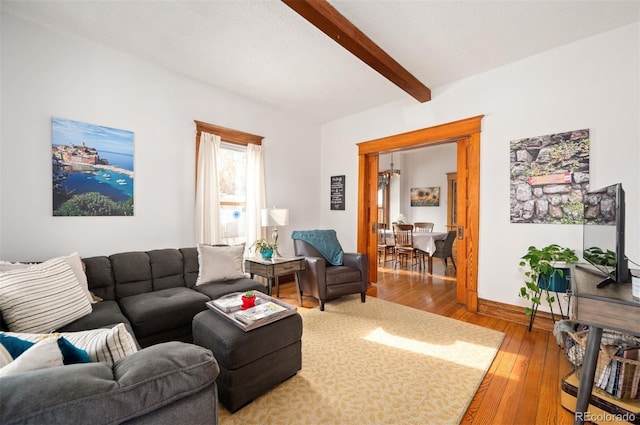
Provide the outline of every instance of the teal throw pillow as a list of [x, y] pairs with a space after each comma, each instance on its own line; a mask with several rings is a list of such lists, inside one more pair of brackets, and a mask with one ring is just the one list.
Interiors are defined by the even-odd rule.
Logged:
[[70, 343], [67, 339], [62, 336], [58, 338], [57, 342], [63, 357], [63, 363], [66, 365], [80, 363], [87, 363], [92, 362], [88, 354], [85, 350], [79, 348]]
[[16, 358], [36, 343], [28, 341], [19, 338], [7, 335], [0, 333], [0, 343], [4, 348], [8, 352], [12, 359]]

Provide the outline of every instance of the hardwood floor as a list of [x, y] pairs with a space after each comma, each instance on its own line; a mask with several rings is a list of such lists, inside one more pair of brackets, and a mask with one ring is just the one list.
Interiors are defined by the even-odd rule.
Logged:
[[[455, 277], [449, 264], [449, 276], [445, 275], [442, 262], [434, 258], [434, 269], [432, 275], [422, 272], [412, 272], [406, 269], [392, 270], [390, 261], [385, 268], [379, 268], [377, 284], [371, 286], [368, 295], [504, 332], [506, 336], [499, 351], [462, 420], [461, 424], [522, 425], [539, 424], [573, 424], [573, 414], [560, 405], [560, 384], [563, 377], [571, 372], [572, 367], [557, 344], [551, 332], [537, 329], [528, 332], [526, 326], [488, 316], [467, 312], [466, 307], [456, 303]], [[298, 305], [294, 283], [281, 284], [281, 298], [294, 305]], [[304, 307], [318, 306], [317, 301], [311, 297], [303, 296]]]

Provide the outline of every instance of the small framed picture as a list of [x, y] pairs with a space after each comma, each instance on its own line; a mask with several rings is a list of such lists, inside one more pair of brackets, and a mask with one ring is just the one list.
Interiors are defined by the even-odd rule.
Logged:
[[410, 197], [411, 207], [420, 207], [424, 206], [426, 207], [439, 206], [440, 202], [440, 187], [422, 187], [418, 188], [411, 188]]

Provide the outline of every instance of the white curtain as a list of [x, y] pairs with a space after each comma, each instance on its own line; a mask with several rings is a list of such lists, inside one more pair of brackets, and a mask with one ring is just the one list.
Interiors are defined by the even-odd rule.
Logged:
[[264, 172], [262, 146], [255, 144], [249, 144], [247, 147], [247, 185], [246, 194], [247, 198], [246, 211], [246, 222], [247, 228], [246, 232], [247, 248], [256, 240], [264, 237], [263, 229], [261, 225], [261, 209], [265, 208], [266, 201], [265, 195]]
[[219, 157], [219, 153], [221, 138], [217, 135], [201, 132], [198, 159], [198, 167], [196, 187], [196, 239], [197, 243], [208, 244], [216, 244], [220, 243], [221, 232], [220, 227], [218, 173], [217, 161]]

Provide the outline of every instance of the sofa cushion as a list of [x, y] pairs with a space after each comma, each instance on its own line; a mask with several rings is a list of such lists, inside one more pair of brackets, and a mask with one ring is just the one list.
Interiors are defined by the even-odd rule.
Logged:
[[115, 284], [110, 259], [104, 255], [95, 257], [83, 258], [82, 260], [85, 266], [85, 273], [87, 277], [89, 290], [104, 300], [116, 300], [115, 291]]
[[63, 356], [57, 342], [57, 338], [46, 338], [35, 343], [12, 361], [0, 368], [0, 378], [40, 369], [54, 367], [63, 365]]
[[183, 257], [183, 262], [184, 268], [183, 270], [185, 282], [187, 287], [192, 288], [194, 287], [198, 276], [199, 271], [198, 254], [197, 248], [193, 247], [183, 248], [179, 249]]
[[[65, 365], [81, 363], [87, 363], [91, 361], [86, 351], [76, 347], [63, 337], [58, 334], [45, 334], [41, 339], [36, 342], [30, 342], [14, 337], [4, 335], [0, 335], [0, 349], [3, 348], [13, 352], [7, 362], [0, 363], [0, 377], [8, 376], [40, 369]], [[22, 351], [25, 346], [27, 347]]]
[[31, 266], [25, 269], [14, 270], [0, 273], [0, 310], [9, 330], [16, 332], [32, 332], [43, 333], [50, 332], [81, 317], [91, 313], [91, 304], [82, 289], [71, 267], [64, 258], [54, 258], [43, 263]]
[[127, 252], [111, 255], [109, 258], [111, 262], [115, 284], [115, 295], [118, 300], [134, 295], [153, 291], [151, 268], [150, 260], [148, 254], [144, 252]]
[[183, 273], [184, 267], [182, 254], [177, 249], [164, 249], [160, 250], [147, 251], [151, 266], [153, 290], [155, 291], [174, 287], [185, 287], [185, 282]]
[[214, 246], [199, 244], [198, 249], [199, 273], [196, 286], [212, 283], [228, 281], [245, 277], [243, 270], [243, 262], [244, 244], [232, 246]]
[[39, 341], [29, 341], [16, 337], [2, 333], [0, 333], [0, 362], [0, 367], [3, 367], [12, 362], [26, 352], [43, 339], [53, 339], [57, 344], [63, 359], [63, 364], [87, 363], [91, 361], [87, 352], [75, 346], [66, 339], [57, 333], [51, 334], [44, 334]]
[[[138, 351], [136, 343], [134, 339], [122, 323], [110, 328], [103, 328], [77, 332], [67, 332], [56, 334], [63, 337], [76, 347], [86, 351], [91, 361], [112, 364], [118, 360]], [[19, 338], [28, 341], [36, 342], [43, 338], [43, 334], [13, 333], [3, 333], [6, 335]]]
[[84, 267], [81, 259], [78, 253], [75, 252], [67, 256], [61, 258], [65, 259], [72, 269], [82, 289], [90, 303], [94, 302], [93, 298], [88, 288], [88, 283], [86, 275], [84, 271]]
[[[30, 423], [78, 424], [83, 423], [95, 425], [123, 423], [206, 390], [215, 393], [214, 381], [219, 371], [217, 363], [210, 350], [190, 344], [169, 342], [144, 349], [117, 362], [113, 367], [104, 363], [88, 363], [48, 369], [3, 378], [3, 382], [0, 386], [0, 397], [2, 404], [0, 411], [0, 423], [7, 425]], [[43, 382], [56, 382], [56, 385], [42, 385]], [[216, 423], [218, 418], [211, 418], [211, 423]], [[215, 407], [211, 406], [211, 412], [215, 415]], [[150, 423], [164, 423], [158, 421]]]
[[206, 302], [210, 300], [206, 295], [185, 287], [178, 287], [140, 294], [120, 299], [120, 305], [124, 314], [130, 321], [136, 336], [140, 339], [150, 335], [185, 326], [190, 325], [195, 314], [206, 309]]
[[251, 290], [255, 290], [266, 293], [266, 287], [258, 281], [246, 278], [231, 280], [223, 282], [219, 282], [215, 284], [201, 285], [194, 288], [195, 290], [204, 294], [211, 299], [216, 299], [232, 292], [245, 292]]
[[123, 313], [117, 302], [113, 301], [103, 301], [98, 303], [92, 304], [92, 313], [74, 321], [58, 329], [59, 332], [73, 332], [106, 327], [110, 328], [120, 323], [124, 323], [131, 331], [131, 325], [129, 321]]

